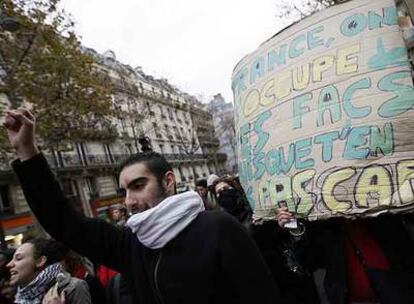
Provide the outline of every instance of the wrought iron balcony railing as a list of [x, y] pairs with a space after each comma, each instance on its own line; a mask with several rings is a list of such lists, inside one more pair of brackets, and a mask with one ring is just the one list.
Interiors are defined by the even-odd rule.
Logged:
[[[130, 156], [130, 154], [89, 154], [81, 157], [78, 155], [63, 155], [59, 157], [55, 157], [47, 153], [45, 156], [51, 168], [56, 169], [63, 169], [92, 167], [116, 167], [121, 162]], [[183, 153], [179, 154], [174, 153], [162, 154], [169, 161], [194, 161], [211, 160], [213, 157], [212, 153], [208, 155], [200, 154], [187, 154]], [[2, 166], [0, 166], [0, 171], [10, 171], [10, 167], [8, 164], [15, 158], [10, 157], [10, 159], [2, 162]], [[227, 155], [218, 152], [216, 155], [218, 161], [227, 161]]]

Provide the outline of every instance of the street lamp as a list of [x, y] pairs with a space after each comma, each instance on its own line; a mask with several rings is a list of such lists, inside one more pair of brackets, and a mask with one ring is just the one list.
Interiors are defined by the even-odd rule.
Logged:
[[0, 10], [0, 26], [3, 30], [11, 32], [17, 31], [20, 27], [20, 25], [19, 21], [15, 18], [4, 15], [1, 9]]
[[153, 150], [152, 147], [150, 138], [146, 136], [141, 136], [138, 138], [138, 142], [139, 142], [141, 146], [141, 150], [144, 152], [148, 152]]

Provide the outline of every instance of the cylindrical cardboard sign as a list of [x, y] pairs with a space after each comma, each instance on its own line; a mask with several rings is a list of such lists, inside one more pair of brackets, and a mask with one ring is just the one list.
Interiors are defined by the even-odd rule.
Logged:
[[411, 210], [414, 206], [413, 182], [414, 178], [414, 92], [412, 70], [403, 38], [395, 2], [391, 0], [356, 0], [334, 6], [311, 16], [289, 27], [262, 44], [257, 50], [243, 58], [235, 68], [232, 80], [236, 117], [240, 179], [257, 218], [274, 218], [275, 209], [284, 204], [299, 217], [305, 217], [311, 220], [340, 216], [374, 216], [382, 212], [395, 212]]

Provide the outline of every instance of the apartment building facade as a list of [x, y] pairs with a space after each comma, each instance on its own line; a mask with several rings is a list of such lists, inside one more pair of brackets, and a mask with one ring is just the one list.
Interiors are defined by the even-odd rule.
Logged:
[[[72, 142], [62, 151], [43, 151], [60, 183], [64, 192], [78, 210], [91, 217], [107, 218], [109, 206], [123, 201], [123, 197], [119, 194], [117, 179], [117, 166], [119, 162], [134, 153], [148, 149], [161, 153], [172, 163], [177, 180], [178, 192], [192, 188], [195, 180], [208, 177], [211, 173], [220, 174], [225, 171], [226, 155], [216, 153], [219, 142], [215, 137], [212, 115], [206, 110], [205, 106], [194, 97], [173, 87], [166, 79], [158, 79], [146, 74], [139, 68], [133, 68], [118, 61], [112, 51], [100, 55], [92, 49], [84, 49], [96, 58], [98, 63], [96, 67], [104, 77], [108, 77], [112, 84], [112, 103], [116, 114], [112, 119], [118, 135], [115, 140], [87, 141]], [[0, 242], [18, 245], [23, 235], [34, 228], [35, 224], [18, 183], [9, 166], [10, 159], [3, 159], [0, 163]]]

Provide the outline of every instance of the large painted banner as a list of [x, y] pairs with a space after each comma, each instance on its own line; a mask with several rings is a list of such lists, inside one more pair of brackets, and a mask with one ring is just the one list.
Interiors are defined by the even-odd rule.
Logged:
[[325, 10], [301, 21], [282, 31], [264, 43], [254, 52], [243, 58], [234, 69], [232, 84], [235, 100], [240, 179], [255, 212], [255, 218], [274, 218], [277, 206], [285, 205], [298, 216], [313, 220], [339, 216], [353, 217], [360, 216], [375, 216], [382, 212], [394, 212], [407, 211], [414, 208], [414, 92], [412, 72], [398, 20], [397, 10], [393, 0], [355, 0]]

